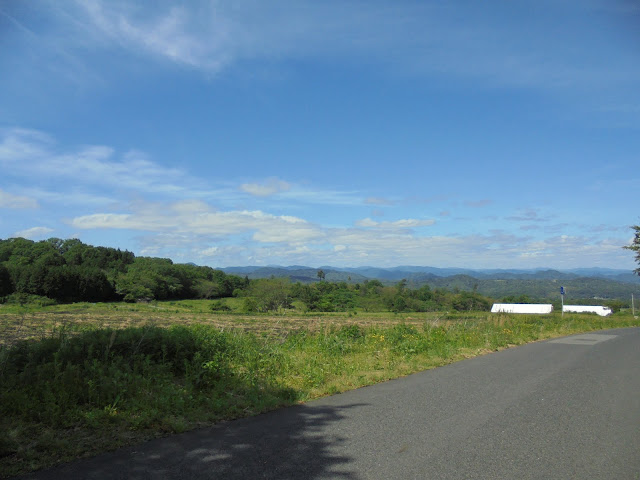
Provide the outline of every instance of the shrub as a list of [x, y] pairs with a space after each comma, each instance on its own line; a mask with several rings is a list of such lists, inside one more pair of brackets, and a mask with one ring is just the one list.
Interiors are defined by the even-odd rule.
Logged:
[[218, 301], [213, 301], [210, 306], [210, 310], [214, 312], [228, 312], [232, 310], [228, 305], [220, 300], [216, 300]]

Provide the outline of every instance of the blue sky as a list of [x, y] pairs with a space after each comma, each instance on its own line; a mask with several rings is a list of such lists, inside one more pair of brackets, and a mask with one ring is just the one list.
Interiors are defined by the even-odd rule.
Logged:
[[128, 249], [135, 253], [218, 267], [237, 265], [382, 266], [412, 265], [479, 268], [565, 268], [584, 267], [636, 268], [631, 253], [621, 248], [632, 240], [631, 225], [640, 223], [636, 194], [640, 184], [640, 8], [636, 2], [607, 0], [465, 1], [220, 1], [162, 2], [9, 0], [0, 4], [0, 238], [78, 238], [87, 243]]

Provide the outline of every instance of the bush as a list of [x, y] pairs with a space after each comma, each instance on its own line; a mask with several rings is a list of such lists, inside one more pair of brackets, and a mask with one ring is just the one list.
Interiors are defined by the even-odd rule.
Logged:
[[214, 312], [227, 312], [231, 311], [231, 308], [223, 302], [219, 300], [217, 301], [213, 301], [210, 306], [210, 310]]
[[359, 326], [355, 324], [350, 325], [345, 325], [338, 331], [337, 336], [344, 339], [355, 340], [359, 340], [364, 338], [365, 334], [363, 329]]
[[41, 307], [55, 305], [59, 303], [55, 300], [47, 297], [37, 295], [33, 295], [22, 293], [14, 293], [4, 297], [0, 297], [0, 304], [31, 306]]

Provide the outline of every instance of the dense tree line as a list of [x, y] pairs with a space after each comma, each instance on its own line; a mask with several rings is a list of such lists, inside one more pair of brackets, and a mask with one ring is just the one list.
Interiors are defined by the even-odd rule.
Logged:
[[20, 238], [0, 240], [0, 298], [15, 294], [39, 295], [61, 302], [87, 301], [91, 302], [120, 300], [133, 301], [142, 299], [157, 300], [197, 298], [219, 298], [232, 296], [235, 289], [247, 288], [248, 280], [206, 267], [184, 264], [174, 264], [170, 259], [137, 257], [131, 252], [113, 248], [89, 246], [76, 239], [63, 240], [55, 238], [37, 242]]
[[[287, 278], [249, 279], [210, 268], [188, 264], [176, 264], [165, 258], [137, 257], [131, 252], [113, 248], [89, 246], [76, 239], [63, 240], [55, 238], [37, 242], [20, 238], [0, 240], [0, 302], [14, 295], [36, 295], [60, 302], [90, 301], [88, 302], [158, 300], [243, 298], [246, 312], [272, 312], [294, 308], [301, 312], [375, 311], [409, 312], [490, 310], [494, 299], [508, 303], [549, 303], [560, 299], [550, 291], [519, 289], [521, 280], [514, 280], [509, 295], [486, 292], [481, 281], [465, 276], [451, 277], [446, 287], [413, 284], [404, 279], [391, 286], [375, 279], [354, 283], [342, 281], [326, 281], [323, 270], [318, 270], [317, 281], [311, 283], [293, 282]], [[589, 304], [594, 302], [567, 281], [573, 298], [586, 298], [575, 303]], [[229, 309], [222, 301], [212, 304], [213, 311]], [[619, 303], [611, 306], [617, 309], [625, 305]]]
[[294, 307], [302, 311], [321, 312], [351, 311], [358, 309], [367, 312], [387, 311], [396, 312], [408, 312], [490, 310], [493, 300], [483, 296], [474, 291], [457, 291], [453, 292], [442, 289], [431, 290], [428, 284], [416, 289], [408, 288], [405, 279], [392, 286], [385, 286], [377, 279], [367, 280], [362, 283], [352, 284], [341, 282], [291, 283], [287, 278], [266, 279], [252, 280], [248, 289], [237, 293], [245, 298], [245, 310], [260, 312], [275, 311]]
[[[390, 312], [481, 311], [490, 311], [492, 303], [552, 303], [557, 311], [561, 309], [560, 297], [531, 297], [525, 294], [493, 297], [480, 293], [476, 284], [466, 291], [455, 287], [451, 290], [443, 288], [433, 288], [428, 285], [423, 285], [417, 288], [411, 288], [405, 279], [392, 286], [386, 285], [376, 279], [354, 284], [322, 281], [311, 283], [292, 282], [284, 277], [271, 279], [254, 279], [250, 281], [248, 288], [234, 292], [239, 296], [244, 297], [246, 312], [264, 312], [281, 311], [293, 308], [302, 312], [344, 312], [360, 310], [366, 312]], [[601, 304], [611, 307], [614, 312], [630, 306], [629, 302], [616, 299], [606, 300], [572, 296], [571, 303], [581, 305]], [[214, 309], [221, 310], [222, 303]]]

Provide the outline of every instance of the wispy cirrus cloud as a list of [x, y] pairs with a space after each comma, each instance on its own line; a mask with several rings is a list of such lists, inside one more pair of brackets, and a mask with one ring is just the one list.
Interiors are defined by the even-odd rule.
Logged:
[[346, 206], [360, 206], [364, 205], [362, 192], [355, 190], [338, 190], [330, 188], [319, 188], [309, 185], [293, 184], [292, 182], [290, 190], [280, 193], [280, 196], [283, 200], [288, 201], [293, 205], [297, 203], [321, 205]]
[[483, 199], [479, 200], [473, 200], [465, 201], [464, 204], [465, 206], [473, 208], [479, 208], [487, 206], [492, 204], [493, 202], [492, 200], [488, 199]]
[[[442, 75], [476, 79], [490, 85], [544, 88], [597, 88], [604, 84], [630, 84], [629, 58], [606, 56], [598, 49], [598, 35], [590, 31], [576, 36], [576, 29], [548, 29], [544, 20], [550, 8], [559, 16], [563, 14], [617, 14], [606, 8], [606, 2], [597, 1], [578, 12], [563, 3], [548, 2], [538, 10], [510, 4], [503, 5], [504, 14], [521, 21], [504, 22], [492, 15], [493, 10], [470, 4], [461, 10], [457, 5], [431, 1], [426, 2], [340, 1], [314, 2], [310, 0], [256, 3], [250, 0], [238, 0], [231, 3], [200, 0], [186, 4], [165, 1], [155, 2], [152, 7], [139, 3], [98, 0], [77, 0], [73, 2], [49, 2], [47, 6], [58, 24], [46, 33], [64, 45], [65, 51], [81, 56], [89, 44], [94, 49], [117, 49], [198, 69], [214, 75], [242, 62], [253, 61], [274, 63], [284, 59], [318, 58], [338, 61], [357, 58], [393, 65], [395, 69], [419, 75]], [[638, 81], [640, 69], [632, 69], [632, 76]], [[576, 46], [593, 46], [579, 50], [582, 54], [576, 56]]]
[[80, 205], [87, 207], [96, 207], [117, 204], [118, 200], [116, 196], [111, 195], [109, 192], [105, 193], [100, 193], [77, 185], [69, 187], [62, 191], [58, 191], [25, 185], [20, 188], [23, 193], [32, 198], [38, 203], [38, 206], [43, 205], [69, 207]]
[[365, 218], [355, 222], [356, 226], [366, 228], [389, 229], [406, 229], [420, 227], [435, 225], [435, 220], [431, 219], [404, 219], [388, 222], [380, 222], [373, 220], [370, 218]]
[[38, 203], [36, 199], [27, 196], [21, 195], [15, 195], [0, 189], [0, 208], [17, 209], [31, 209], [38, 208]]
[[389, 206], [394, 205], [395, 202], [386, 198], [380, 197], [369, 197], [365, 198], [365, 204], [369, 205], [384, 206]]
[[[241, 202], [244, 194], [260, 199], [274, 198], [291, 205], [303, 204], [360, 206], [368, 204], [361, 192], [319, 188], [305, 184], [295, 184], [273, 176], [260, 182], [236, 184], [231, 178], [219, 184], [206, 183], [186, 170], [160, 165], [141, 150], [131, 150], [121, 153], [107, 145], [89, 145], [73, 146], [59, 145], [55, 138], [42, 131], [23, 128], [0, 128], [0, 167], [5, 173], [19, 179], [21, 184], [29, 184], [22, 188], [37, 200], [66, 204], [75, 203], [86, 205], [118, 202], [124, 193], [164, 196], [176, 198], [190, 198], [213, 199], [219, 202], [230, 204]], [[41, 186], [37, 188], [33, 184], [36, 177]], [[61, 181], [65, 185], [64, 194], [60, 192]]]
[[46, 179], [69, 179], [84, 185], [105, 186], [130, 189], [143, 192], [160, 193], [174, 193], [186, 190], [185, 185], [180, 185], [179, 181], [192, 180], [182, 171], [175, 168], [167, 168], [154, 163], [143, 152], [132, 150], [117, 156], [114, 149], [108, 146], [100, 145], [83, 146], [71, 149], [58, 147], [52, 137], [43, 132], [21, 128], [12, 128], [0, 131], [0, 165], [6, 173], [23, 177]]
[[507, 217], [507, 220], [511, 221], [522, 222], [544, 222], [549, 220], [549, 218], [541, 216], [537, 210], [529, 208], [531, 209], [525, 209], [520, 211], [515, 215]]
[[262, 183], [245, 183], [240, 186], [240, 190], [255, 196], [262, 197], [268, 197], [283, 192], [289, 191], [291, 187], [289, 183], [277, 178], [270, 178]]
[[37, 227], [33, 227], [25, 230], [19, 231], [14, 233], [13, 237], [20, 237], [28, 239], [33, 239], [44, 238], [54, 231], [53, 229], [48, 227], [39, 226]]
[[112, 2], [75, 0], [75, 7], [63, 6], [64, 13], [77, 18], [82, 18], [90, 28], [85, 31], [95, 43], [107, 48], [115, 45], [133, 52], [149, 54], [175, 62], [212, 71], [218, 71], [233, 58], [234, 42], [230, 35], [238, 30], [232, 19], [217, 10], [226, 10], [223, 5], [219, 7], [209, 2], [200, 2], [191, 9], [171, 3], [156, 4], [153, 10], [146, 9], [141, 5], [122, 2]]

